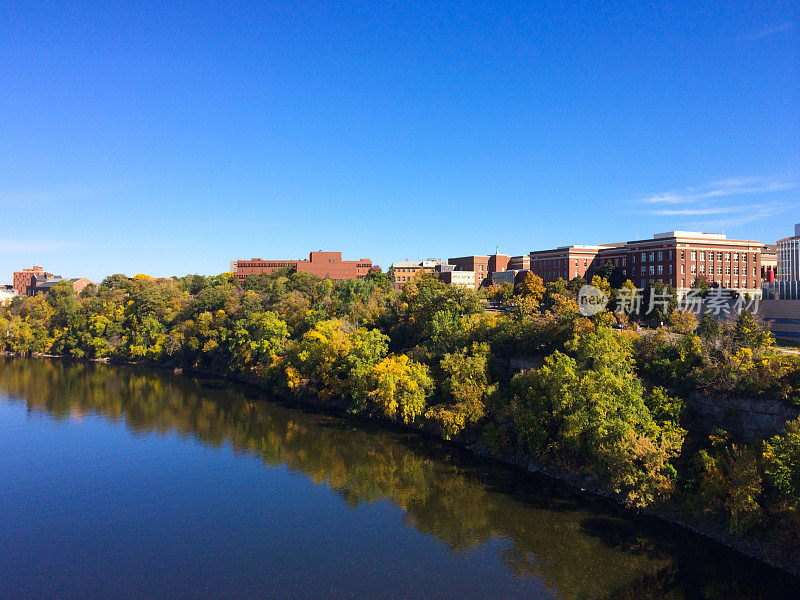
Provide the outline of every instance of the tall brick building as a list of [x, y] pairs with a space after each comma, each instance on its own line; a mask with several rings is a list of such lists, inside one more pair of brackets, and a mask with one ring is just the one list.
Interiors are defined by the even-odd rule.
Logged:
[[57, 277], [52, 273], [47, 272], [40, 266], [34, 266], [30, 268], [23, 268], [22, 270], [13, 272], [12, 285], [13, 289], [20, 295], [28, 295], [29, 289], [35, 287], [36, 280], [43, 281], [47, 281]]
[[231, 272], [242, 282], [247, 276], [265, 273], [269, 274], [286, 267], [290, 267], [297, 272], [306, 272], [323, 277], [329, 276], [332, 280], [360, 279], [366, 276], [373, 267], [371, 259], [363, 258], [357, 261], [348, 261], [342, 260], [341, 252], [329, 252], [318, 251], [309, 253], [309, 260], [265, 260], [260, 258], [246, 259], [231, 261]]
[[684, 292], [698, 279], [705, 278], [715, 286], [740, 290], [756, 295], [761, 292], [761, 242], [750, 240], [731, 240], [722, 234], [676, 231], [654, 234], [653, 239], [635, 240], [623, 243], [592, 246], [567, 246], [549, 250], [530, 252], [530, 269], [546, 282], [554, 281], [559, 278], [570, 279], [579, 276], [590, 280], [596, 267], [604, 263], [611, 263], [638, 287], [644, 287], [659, 281]]

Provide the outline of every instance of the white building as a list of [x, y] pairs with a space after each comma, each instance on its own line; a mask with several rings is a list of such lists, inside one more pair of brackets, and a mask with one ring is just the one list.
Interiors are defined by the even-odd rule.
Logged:
[[476, 271], [467, 271], [449, 270], [439, 272], [440, 279], [447, 284], [454, 285], [476, 289], [477, 287], [476, 283], [477, 279], [476, 275]]
[[7, 300], [9, 300], [17, 295], [16, 291], [15, 291], [11, 285], [0, 285], [0, 305]]
[[778, 240], [778, 266], [777, 277], [778, 281], [796, 281], [800, 280], [800, 224], [795, 224], [795, 236]]
[[778, 251], [777, 282], [762, 284], [763, 298], [770, 300], [800, 300], [800, 224], [795, 224], [795, 236], [782, 239], [777, 241]]

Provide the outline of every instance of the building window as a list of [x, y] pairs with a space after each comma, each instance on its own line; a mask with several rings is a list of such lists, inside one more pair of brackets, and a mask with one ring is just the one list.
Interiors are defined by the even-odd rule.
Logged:
[[685, 251], [683, 250], [681, 250], [681, 259], [684, 260], [685, 258]]
[[691, 251], [691, 259], [692, 261], [696, 261], [697, 259], [697, 255], [696, 251]]
[[646, 262], [647, 260], [647, 256], [645, 252], [642, 252], [641, 255], [641, 260], [642, 262]]
[[650, 252], [649, 255], [649, 259], [652, 263], [655, 259], [655, 254], [654, 252]]
[[717, 252], [716, 254], [716, 258], [718, 261], [722, 261], [723, 257], [723, 256], [722, 252]]
[[657, 273], [658, 275], [662, 275], [663, 273], [663, 265], [660, 265], [660, 263], [657, 267]]
[[720, 275], [722, 274], [722, 266], [720, 265], [718, 266], [717, 267], [717, 274]]
[[654, 267], [655, 266], [651, 265], [649, 267], [649, 274], [652, 275], [654, 274]]
[[690, 268], [691, 275], [692, 274], [696, 274], [697, 271], [696, 266], [697, 265], [692, 264]]
[[725, 261], [728, 262], [730, 261], [730, 253], [728, 252], [726, 252], [724, 256]]
[[681, 264], [680, 269], [681, 274], [685, 274], [685, 265], [683, 264]]
[[739, 275], [739, 269], [738, 265], [735, 265], [733, 268], [733, 274], [735, 275]]
[[739, 259], [739, 253], [733, 253], [733, 261], [738, 261]]
[[658, 261], [662, 261], [663, 259], [663, 253], [662, 251], [658, 251], [657, 255], [657, 259]]
[[701, 274], [705, 274], [705, 265], [700, 264], [702, 265], [699, 266], [699, 273]]
[[699, 253], [699, 260], [701, 261], [705, 261], [705, 253], [706, 252], [702, 251], [700, 252]]

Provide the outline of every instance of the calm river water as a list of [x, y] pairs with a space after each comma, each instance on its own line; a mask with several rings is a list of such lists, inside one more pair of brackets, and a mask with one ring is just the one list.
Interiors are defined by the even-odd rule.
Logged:
[[338, 418], [290, 408], [222, 381], [183, 378], [155, 370], [46, 360], [0, 358], [0, 598], [458, 598], [759, 599], [800, 597], [799, 582], [681, 529], [631, 514], [603, 500], [582, 495], [554, 482], [475, 457], [419, 434], [362, 425]]

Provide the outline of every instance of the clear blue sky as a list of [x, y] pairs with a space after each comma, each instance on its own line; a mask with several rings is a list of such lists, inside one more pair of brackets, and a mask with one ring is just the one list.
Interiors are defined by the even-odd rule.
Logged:
[[117, 272], [159, 275], [223, 272], [232, 258], [298, 258], [313, 249], [341, 250], [348, 259], [371, 257], [385, 268], [395, 260], [501, 252], [519, 254], [556, 245], [621, 241], [673, 229], [724, 231], [730, 236], [771, 241], [791, 234], [800, 217], [800, 2], [684, 2], [682, 7], [628, 3], [452, 3], [376, 2], [372, 4], [263, 2], [6, 2], [0, 3], [0, 282], [10, 282], [12, 269], [37, 263], [61, 275], [98, 277]]

